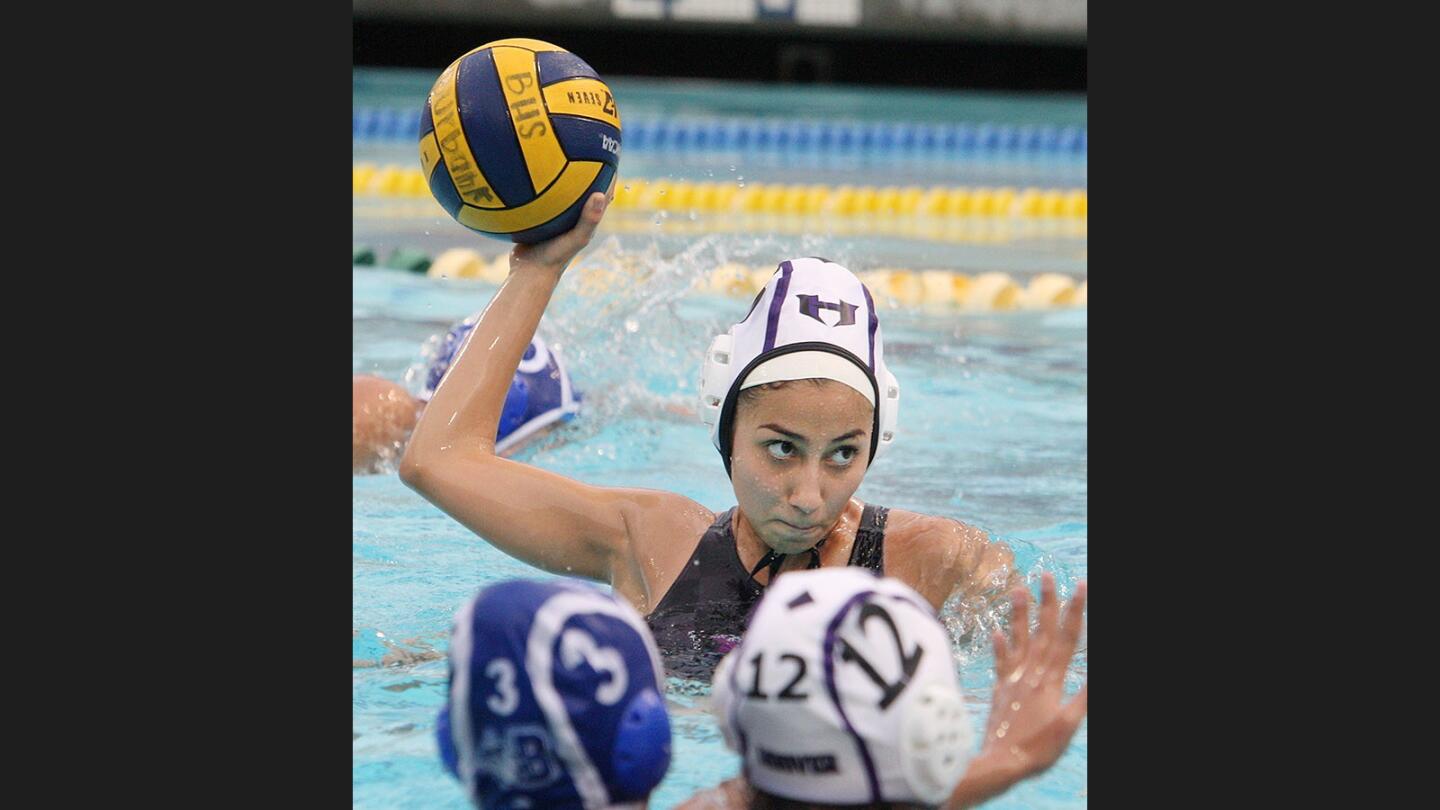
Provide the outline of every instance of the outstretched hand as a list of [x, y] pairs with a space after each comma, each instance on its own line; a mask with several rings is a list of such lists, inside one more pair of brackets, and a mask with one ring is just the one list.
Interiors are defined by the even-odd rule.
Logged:
[[516, 272], [526, 266], [536, 266], [550, 269], [558, 273], [563, 271], [579, 252], [589, 244], [607, 208], [614, 196], [614, 181], [606, 193], [595, 192], [590, 195], [582, 209], [580, 218], [575, 227], [566, 232], [547, 240], [529, 245], [518, 244], [512, 249], [510, 257], [511, 273]]
[[1080, 581], [1062, 621], [1053, 575], [1042, 575], [1039, 621], [1035, 635], [1029, 634], [1029, 591], [1022, 587], [1012, 591], [1011, 641], [1007, 643], [1003, 632], [993, 634], [997, 679], [983, 746], [944, 806], [948, 810], [973, 807], [1001, 794], [1022, 780], [1047, 770], [1061, 757], [1086, 714], [1088, 681], [1071, 701], [1064, 702], [1064, 677], [1082, 632], [1087, 585]]
[[1040, 773], [1052, 766], [1064, 752], [1087, 711], [1088, 680], [1072, 700], [1064, 702], [1064, 677], [1082, 632], [1087, 583], [1079, 582], [1062, 622], [1054, 577], [1049, 572], [1042, 576], [1039, 621], [1033, 638], [1028, 631], [1029, 592], [1021, 587], [1012, 594], [1011, 640], [1008, 644], [999, 630], [993, 635], [997, 680], [983, 748], [1002, 755], [1019, 780]]

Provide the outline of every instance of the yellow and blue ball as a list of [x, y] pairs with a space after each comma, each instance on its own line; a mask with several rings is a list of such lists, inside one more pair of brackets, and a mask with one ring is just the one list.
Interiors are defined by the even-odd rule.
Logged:
[[455, 60], [436, 80], [421, 114], [419, 147], [423, 173], [436, 200], [462, 225], [485, 235], [526, 244], [545, 240], [571, 229], [578, 221], [583, 204], [593, 191], [607, 191], [618, 167], [622, 125], [612, 93], [596, 72], [577, 56], [555, 45], [532, 39], [505, 39], [484, 44]]

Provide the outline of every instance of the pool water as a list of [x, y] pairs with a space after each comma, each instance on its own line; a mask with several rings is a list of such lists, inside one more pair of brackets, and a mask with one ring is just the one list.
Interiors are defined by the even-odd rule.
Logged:
[[[674, 234], [658, 223], [652, 232], [601, 232], [560, 284], [540, 330], [563, 354], [585, 402], [581, 417], [521, 452], [518, 459], [589, 483], [673, 490], [717, 511], [735, 502], [705, 428], [688, 410], [695, 397], [701, 356], [710, 338], [744, 315], [749, 300], [706, 291], [707, 274], [726, 260], [768, 266], [795, 255], [822, 255], [856, 270], [901, 265], [1030, 273], [1052, 271], [1087, 277], [1084, 239], [994, 246], [939, 244], [910, 239], [812, 234]], [[881, 305], [887, 359], [903, 390], [898, 446], [869, 472], [856, 496], [867, 502], [958, 518], [1012, 545], [1021, 570], [1037, 585], [1040, 571], [1054, 572], [1066, 597], [1087, 573], [1087, 310], [1078, 308], [978, 314]], [[463, 791], [441, 767], [433, 739], [435, 714], [445, 697], [447, 627], [456, 608], [487, 584], [514, 577], [551, 578], [493, 549], [407, 488], [392, 474], [353, 477], [352, 740], [353, 804], [369, 808], [466, 807]], [[404, 380], [427, 338], [486, 305], [496, 287], [481, 281], [434, 279], [371, 266], [352, 268], [353, 372]], [[706, 708], [708, 686], [671, 679], [668, 690], [674, 725], [674, 764], [649, 805], [662, 810], [739, 772]], [[506, 245], [470, 235], [437, 210], [424, 216], [372, 217], [357, 196], [355, 242], [414, 246], [433, 253], [458, 244], [495, 255]], [[1055, 768], [986, 805], [997, 808], [1076, 807], [1087, 805], [1087, 728], [1084, 724]], [[988, 712], [993, 661], [984, 631], [995, 619], [946, 607], [959, 671], [978, 737]], [[357, 73], [356, 104], [422, 98], [430, 78], [421, 74]], [[636, 168], [623, 159], [620, 171], [642, 170], [650, 178], [704, 175], [692, 160], [654, 156]], [[993, 121], [1010, 109], [1014, 120], [1044, 120], [1045, 104], [986, 97], [982, 106]], [[858, 97], [872, 109], [887, 102], [884, 92], [848, 90], [828, 100], [817, 90], [808, 102], [824, 115]], [[1038, 171], [1056, 185], [1084, 187], [1083, 166], [1015, 167], [1028, 184]], [[635, 109], [662, 108], [684, 94], [670, 86], [631, 91]], [[356, 158], [415, 161], [408, 145], [356, 145]], [[891, 183], [885, 169], [868, 165], [845, 172], [845, 183]], [[952, 166], [939, 182], [964, 183], [967, 171], [1005, 175], [1006, 166]], [[726, 108], [760, 104], [768, 92], [731, 89]], [[1053, 120], [1072, 121], [1077, 102], [1053, 100]], [[1070, 668], [1071, 692], [1088, 671], [1083, 651]], [[409, 661], [372, 665], [398, 648], [413, 653]], [[764, 182], [767, 169], [742, 162], [735, 169]], [[839, 168], [821, 168], [817, 182], [838, 182]], [[616, 81], [616, 96], [628, 114], [627, 95]], [[899, 110], [925, 109], [907, 98]]]

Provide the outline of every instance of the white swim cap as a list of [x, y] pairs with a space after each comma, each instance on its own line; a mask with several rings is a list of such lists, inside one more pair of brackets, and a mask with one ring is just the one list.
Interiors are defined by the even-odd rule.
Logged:
[[769, 794], [798, 801], [847, 805], [890, 801], [940, 804], [954, 788], [973, 754], [973, 733], [963, 703], [948, 635], [922, 597], [897, 579], [878, 577], [864, 568], [838, 567], [784, 573], [766, 590], [740, 643], [716, 668], [712, 704], [728, 746], [742, 756], [744, 775], [751, 785]]
[[783, 261], [755, 300], [745, 319], [711, 342], [702, 370], [700, 413], [728, 470], [736, 398], [742, 389], [777, 381], [816, 378], [837, 380], [862, 394], [876, 408], [869, 462], [893, 445], [898, 418], [899, 384], [885, 365], [882, 336], [872, 296], [862, 282], [845, 267], [821, 258], [808, 257]]

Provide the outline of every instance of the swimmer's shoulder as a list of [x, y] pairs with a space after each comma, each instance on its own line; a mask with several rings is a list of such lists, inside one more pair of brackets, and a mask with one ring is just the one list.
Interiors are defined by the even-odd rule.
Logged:
[[885, 573], [907, 582], [936, 606], [942, 604], [973, 562], [971, 558], [985, 546], [989, 536], [982, 530], [956, 519], [891, 508], [885, 528]]
[[949, 544], [971, 538], [986, 539], [985, 531], [956, 519], [893, 508], [888, 510], [888, 515], [884, 530], [887, 549], [893, 543], [916, 547], [914, 551], [934, 550]]
[[400, 385], [371, 375], [355, 374], [352, 378], [352, 471], [356, 474], [380, 472], [397, 459], [418, 416], [418, 402]]
[[359, 408], [365, 405], [394, 403], [412, 409], [415, 405], [415, 400], [404, 387], [397, 383], [376, 376], [364, 374], [352, 374], [352, 407]]
[[667, 491], [642, 489], [626, 489], [621, 511], [626, 524], [628, 537], [637, 558], [662, 563], [669, 562], [671, 557], [679, 557], [682, 564], [690, 555], [699, 539], [717, 518], [714, 512], [688, 497]]
[[660, 490], [634, 488], [623, 490], [622, 513], [626, 520], [632, 540], [638, 540], [657, 534], [673, 537], [677, 531], [687, 532], [693, 529], [697, 537], [714, 522], [717, 514], [694, 500], [677, 493]]
[[625, 524], [629, 554], [627, 563], [612, 568], [612, 584], [645, 614], [662, 600], [664, 595], [692, 555], [705, 532], [715, 521], [715, 513], [688, 497], [660, 490], [622, 489], [621, 515]]

